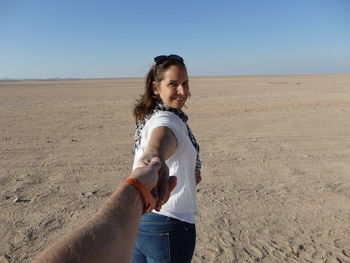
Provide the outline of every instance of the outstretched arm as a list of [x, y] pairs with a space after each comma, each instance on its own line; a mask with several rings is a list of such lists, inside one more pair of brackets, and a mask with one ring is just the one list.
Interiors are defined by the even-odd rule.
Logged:
[[169, 170], [165, 162], [165, 160], [169, 159], [174, 153], [177, 147], [177, 140], [174, 134], [169, 127], [161, 126], [154, 129], [151, 134], [147, 147], [144, 153], [141, 157], [138, 162], [138, 166], [141, 167], [149, 163], [152, 158], [156, 157], [160, 158], [161, 163], [161, 167], [159, 171], [159, 176], [160, 176], [157, 188], [153, 192], [156, 198], [156, 203], [155, 210], [159, 211], [164, 203], [166, 203], [170, 195], [170, 191], [163, 191], [167, 189], [167, 179], [169, 175]]
[[[137, 230], [138, 223], [143, 210], [143, 202], [137, 189], [132, 185], [125, 183], [121, 183], [107, 200], [102, 205], [95, 215], [76, 231], [68, 235], [42, 252], [32, 263], [51, 263], [70, 262], [74, 263], [85, 262], [130, 262], [132, 249]], [[161, 166], [159, 158], [153, 158], [147, 166], [135, 169], [130, 177], [135, 179], [144, 185], [148, 193], [152, 209], [155, 205], [155, 200], [150, 192], [158, 184], [158, 172]], [[167, 191], [171, 191], [176, 186], [176, 178], [162, 178], [168, 182]]]

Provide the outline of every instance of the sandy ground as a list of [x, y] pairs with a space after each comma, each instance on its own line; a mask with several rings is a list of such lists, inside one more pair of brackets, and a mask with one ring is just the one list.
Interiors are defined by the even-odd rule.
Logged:
[[[191, 78], [192, 97], [188, 103], [189, 123], [201, 146], [204, 178], [198, 189], [197, 245], [193, 262], [350, 262], [350, 75], [308, 75], [303, 76], [211, 77]], [[129, 174], [132, 160], [131, 152], [134, 124], [131, 112], [133, 102], [142, 89], [142, 79], [106, 79], [102, 80], [69, 80], [0, 82], [0, 262], [27, 262], [51, 242], [77, 227], [94, 212], [122, 178]]]

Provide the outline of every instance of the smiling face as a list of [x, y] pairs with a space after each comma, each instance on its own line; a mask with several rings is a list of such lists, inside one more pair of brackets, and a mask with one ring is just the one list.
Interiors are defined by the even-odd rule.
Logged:
[[189, 95], [189, 82], [186, 69], [184, 67], [176, 65], [171, 65], [164, 73], [163, 79], [159, 83], [153, 82], [153, 91], [155, 95], [159, 96], [162, 102], [169, 107], [176, 109], [181, 109], [184, 105]]

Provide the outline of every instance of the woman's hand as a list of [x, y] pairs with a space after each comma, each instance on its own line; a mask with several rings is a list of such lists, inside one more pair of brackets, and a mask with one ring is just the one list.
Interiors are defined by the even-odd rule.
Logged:
[[[171, 191], [175, 188], [177, 180], [175, 176], [169, 176], [169, 170], [164, 160], [159, 159], [161, 158], [155, 158], [159, 161], [160, 165], [158, 172], [158, 178], [157, 176], [158, 183], [151, 191], [152, 196], [155, 200], [155, 204], [154, 209], [159, 212], [162, 206], [162, 205], [166, 203], [170, 196]], [[154, 154], [149, 152], [145, 152], [142, 156], [137, 163], [137, 167], [144, 167], [149, 165], [152, 162], [150, 161], [156, 159], [153, 157], [159, 157]]]
[[[155, 208], [158, 212], [162, 205], [166, 203], [170, 196], [171, 191], [175, 188], [177, 180], [175, 176], [169, 176], [168, 170], [166, 164], [164, 163], [166, 169], [162, 168], [163, 166], [161, 161], [158, 157], [154, 157], [149, 159], [143, 156], [143, 161], [139, 160], [138, 167], [132, 172], [131, 177], [136, 179], [140, 181], [150, 193], [150, 209], [149, 213]], [[162, 195], [162, 198], [158, 197]]]

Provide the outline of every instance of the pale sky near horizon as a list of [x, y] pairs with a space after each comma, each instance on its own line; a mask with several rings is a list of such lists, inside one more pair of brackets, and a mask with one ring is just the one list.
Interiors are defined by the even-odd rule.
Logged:
[[183, 0], [171, 1], [147, 0], [123, 1], [83, 0], [0, 0], [0, 79], [7, 78], [94, 78], [143, 77], [152, 63], [155, 56], [163, 54], [177, 54], [183, 56], [190, 75], [194, 76], [237, 75], [314, 74], [339, 73], [350, 73], [350, 0], [249, 0], [215, 1]]

